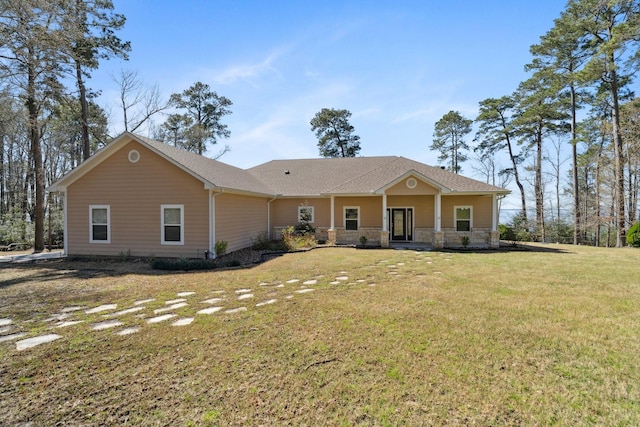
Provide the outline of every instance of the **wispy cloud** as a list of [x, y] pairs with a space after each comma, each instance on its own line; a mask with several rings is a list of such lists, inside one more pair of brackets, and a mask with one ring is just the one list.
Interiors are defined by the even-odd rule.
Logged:
[[230, 85], [235, 83], [240, 80], [252, 82], [266, 73], [270, 73], [279, 74], [275, 65], [278, 60], [287, 52], [288, 48], [277, 48], [271, 52], [265, 57], [253, 63], [246, 63], [234, 64], [222, 70], [215, 70], [211, 72], [211, 81], [218, 85]]

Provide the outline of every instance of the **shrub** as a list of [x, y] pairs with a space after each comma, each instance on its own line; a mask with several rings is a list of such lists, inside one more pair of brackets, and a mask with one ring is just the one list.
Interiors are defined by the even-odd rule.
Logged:
[[640, 247], [640, 222], [637, 222], [639, 223], [634, 224], [628, 231], [626, 235], [626, 241], [629, 246], [638, 247]]
[[360, 236], [359, 240], [361, 244], [361, 245], [365, 246], [368, 240], [366, 236], [362, 235], [363, 236]]
[[266, 232], [260, 232], [256, 237], [252, 239], [252, 248], [255, 250], [266, 250], [271, 249], [272, 245], [272, 243], [268, 236]]
[[301, 234], [297, 233], [295, 227], [290, 226], [282, 230], [283, 241], [288, 251], [298, 250], [304, 248], [310, 248], [316, 246], [316, 240], [314, 234]]
[[464, 235], [460, 237], [461, 241], [462, 244], [465, 248], [469, 246], [470, 242], [470, 237], [468, 236]]
[[226, 254], [228, 243], [227, 241], [222, 240], [220, 241], [216, 241], [214, 248], [216, 256], [222, 256]]
[[511, 227], [503, 224], [499, 224], [498, 228], [500, 233], [500, 239], [503, 240], [512, 241], [512, 242], [516, 240], [516, 235], [514, 229]]
[[178, 259], [155, 259], [150, 264], [153, 269], [161, 270], [178, 271], [207, 270], [213, 269], [217, 267], [217, 265], [214, 260], [198, 259], [190, 259], [180, 258]]

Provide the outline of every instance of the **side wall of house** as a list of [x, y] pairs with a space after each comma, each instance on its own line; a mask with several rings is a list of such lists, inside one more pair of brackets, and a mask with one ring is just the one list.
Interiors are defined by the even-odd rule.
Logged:
[[[69, 186], [67, 190], [67, 250], [70, 255], [103, 255], [114, 256], [125, 254], [136, 256], [181, 257], [200, 257], [208, 247], [209, 238], [208, 209], [208, 193], [201, 182], [138, 143], [131, 142], [90, 171], [79, 180]], [[184, 209], [184, 245], [161, 244], [161, 205], [182, 205]], [[90, 205], [107, 205], [110, 211], [110, 243], [90, 243]], [[132, 164], [128, 159], [128, 154], [133, 148], [141, 154], [138, 162]]]
[[267, 208], [268, 198], [223, 193], [214, 197], [215, 203], [215, 241], [225, 241], [228, 243], [227, 252], [230, 252], [251, 246], [255, 238], [267, 232]]

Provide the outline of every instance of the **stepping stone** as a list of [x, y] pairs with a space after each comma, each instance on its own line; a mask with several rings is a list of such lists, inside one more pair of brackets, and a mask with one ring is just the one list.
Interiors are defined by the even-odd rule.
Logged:
[[260, 286], [269, 286], [269, 284], [265, 282], [261, 282], [257, 285]]
[[12, 329], [12, 326], [8, 325], [10, 326], [6, 326], [0, 327], [0, 334], [4, 334], [8, 332]]
[[126, 309], [106, 315], [107, 316], [112, 317], [124, 315], [133, 313], [144, 310], [146, 308], [143, 306], [138, 306]]
[[134, 302], [134, 305], [142, 305], [151, 302], [155, 301], [155, 298], [150, 298], [148, 299], [138, 300]]
[[240, 307], [233, 309], [229, 309], [224, 312], [227, 314], [233, 314], [235, 313], [247, 311], [247, 308], [245, 307]]
[[358, 283], [364, 283], [367, 281], [363, 279], [359, 279], [355, 281]]
[[317, 284], [317, 280], [315, 279], [311, 279], [313, 280], [308, 280], [302, 283], [304, 285], [313, 285]]
[[193, 322], [194, 318], [190, 317], [191, 318], [186, 318], [180, 319], [172, 323], [172, 326], [183, 326], [188, 325]]
[[165, 302], [165, 305], [169, 305], [179, 303], [186, 301], [186, 299], [184, 298], [177, 298], [179, 299], [170, 300]]
[[369, 287], [373, 287], [377, 285], [374, 283], [368, 285]]
[[51, 342], [63, 337], [57, 334], [48, 334], [44, 335], [26, 339], [16, 342], [16, 350], [20, 351], [42, 344], [46, 343]]
[[81, 323], [83, 323], [85, 322], [81, 320], [79, 321], [65, 321], [56, 325], [57, 328], [61, 328], [70, 326]]
[[179, 302], [163, 308], [157, 309], [154, 310], [154, 314], [158, 314], [177, 309], [189, 305], [185, 302]]
[[16, 333], [8, 335], [0, 336], [0, 342], [4, 342], [14, 340], [22, 337], [26, 335], [26, 333]]
[[236, 299], [240, 300], [249, 299], [254, 297], [254, 295], [250, 293], [248, 294], [243, 294], [241, 295]]
[[348, 276], [339, 276], [335, 278], [335, 280], [340, 281], [344, 281], [348, 280]]
[[391, 271], [386, 274], [393, 275], [399, 275], [399, 273], [395, 271]]
[[331, 285], [337, 285], [341, 283], [340, 281], [333, 281], [328, 283]]
[[213, 291], [210, 293], [215, 294], [222, 294], [226, 291], [222, 290], [215, 290], [217, 291]]
[[117, 308], [117, 304], [105, 304], [94, 308], [86, 310], [85, 313], [88, 314], [93, 314], [98, 313], [104, 311], [108, 311], [113, 310]]
[[316, 289], [311, 288], [308, 288], [304, 289], [296, 290], [295, 293], [299, 293], [299, 294], [311, 292], [315, 290]]
[[147, 319], [147, 323], [158, 323], [167, 320], [178, 316], [177, 315], [172, 313], [170, 314], [166, 314], [159, 316]]
[[294, 298], [294, 295], [289, 295], [285, 296], [286, 299], [290, 299]]
[[240, 290], [236, 290], [235, 293], [238, 294], [249, 293], [253, 290], [249, 289], [238, 289]]
[[286, 286], [283, 284], [279, 284], [275, 287], [278, 288], [282, 288]]
[[286, 283], [290, 284], [299, 282], [299, 279], [293, 279], [286, 281]]
[[201, 303], [206, 304], [214, 304], [223, 300], [223, 298], [211, 298], [213, 299], [204, 300], [206, 301], [201, 301]]
[[69, 306], [71, 307], [66, 307], [61, 310], [62, 313], [68, 313], [78, 311], [83, 309], [85, 307], [81, 306]]
[[127, 335], [131, 334], [136, 333], [140, 330], [140, 327], [131, 327], [120, 330], [117, 334], [120, 335]]
[[345, 275], [349, 273], [346, 271], [342, 271], [338, 274]]
[[60, 313], [62, 314], [55, 314], [50, 317], [49, 318], [44, 320], [46, 322], [56, 321], [60, 321], [64, 320], [69, 317], [70, 317], [70, 314], [64, 313]]
[[101, 322], [94, 324], [91, 326], [91, 330], [102, 330], [111, 328], [123, 325], [124, 323], [117, 320], [111, 320], [109, 321]]
[[257, 304], [256, 303], [256, 307], [259, 307], [275, 303], [278, 300], [276, 299], [269, 299], [271, 300], [264, 301]]
[[404, 262], [401, 262], [397, 263], [397, 266], [403, 266], [406, 264]]
[[211, 307], [197, 311], [196, 315], [197, 314], [212, 314], [222, 310], [224, 308], [222, 307]]
[[178, 291], [177, 296], [182, 297], [190, 296], [195, 294], [195, 292], [191, 291], [186, 291], [184, 292], [179, 292]]

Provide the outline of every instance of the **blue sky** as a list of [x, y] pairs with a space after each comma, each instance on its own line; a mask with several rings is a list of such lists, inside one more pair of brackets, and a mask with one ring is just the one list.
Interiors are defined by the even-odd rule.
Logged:
[[[165, 98], [202, 80], [234, 103], [231, 115], [224, 118], [232, 135], [226, 142], [232, 149], [219, 160], [244, 169], [272, 159], [318, 157], [317, 141], [308, 122], [322, 107], [346, 109], [352, 112], [351, 123], [360, 137], [363, 156], [398, 155], [435, 165], [439, 154], [429, 151], [435, 122], [452, 109], [471, 119], [476, 117], [480, 100], [511, 94], [526, 77], [523, 66], [530, 61], [529, 47], [550, 29], [566, 3], [558, 0], [464, 1], [284, 1], [222, 0], [212, 1], [114, 0], [116, 11], [127, 16], [126, 28], [118, 35], [133, 44], [129, 61], [114, 60], [104, 61], [89, 83], [92, 89], [103, 91], [98, 102], [111, 113], [112, 133], [120, 131], [117, 86], [109, 77], [123, 69], [135, 71], [147, 85], [158, 84]], [[475, 176], [471, 164], [465, 162], [462, 174]], [[208, 152], [212, 156], [218, 149], [213, 145]]]

